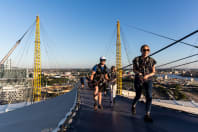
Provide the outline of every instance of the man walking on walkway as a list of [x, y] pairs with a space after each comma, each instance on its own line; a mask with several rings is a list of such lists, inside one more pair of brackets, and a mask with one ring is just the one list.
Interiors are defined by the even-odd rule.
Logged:
[[80, 77], [81, 87], [82, 88], [84, 88], [85, 82], [85, 77]]
[[156, 61], [152, 58], [149, 56], [150, 50], [149, 46], [147, 45], [143, 45], [140, 50], [141, 50], [142, 55], [137, 57], [133, 60], [133, 70], [135, 74], [135, 77], [134, 84], [136, 92], [136, 96], [134, 100], [133, 99], [132, 108], [132, 114], [135, 115], [136, 113], [136, 104], [139, 99], [140, 99], [141, 95], [143, 89], [145, 89], [146, 100], [146, 104], [145, 109], [146, 113], [144, 117], [144, 120], [150, 122], [152, 122], [153, 121], [150, 114], [151, 110], [152, 98], [152, 77], [155, 73], [155, 67]]
[[102, 110], [103, 109], [102, 102], [102, 92], [104, 92], [105, 87], [106, 89], [107, 80], [109, 80], [108, 77], [107, 72], [108, 74], [107, 68], [105, 64], [106, 63], [106, 59], [103, 55], [103, 57], [100, 57], [100, 63], [95, 65], [92, 70], [92, 73], [90, 79], [93, 82], [95, 90], [94, 93], [94, 110], [96, 111], [98, 108]]
[[109, 73], [109, 77], [110, 81], [109, 85], [111, 92], [111, 106], [115, 103], [115, 99], [117, 90], [116, 77], [116, 67], [114, 66], [111, 67], [111, 72]]

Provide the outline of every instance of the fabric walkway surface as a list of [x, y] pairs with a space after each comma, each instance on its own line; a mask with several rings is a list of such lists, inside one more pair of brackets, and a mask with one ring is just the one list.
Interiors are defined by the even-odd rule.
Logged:
[[65, 94], [61, 96], [34, 104], [26, 107], [20, 108], [16, 110], [1, 114], [0, 115], [0, 132], [32, 132], [51, 131], [57, 127], [59, 122], [64, 118], [67, 112], [69, 112], [73, 105], [75, 101], [77, 90], [75, 87], [72, 91]]
[[155, 122], [151, 123], [145, 123], [143, 119], [144, 113], [144, 107], [145, 107], [144, 103], [138, 103], [137, 106], [137, 114], [134, 116], [132, 116], [130, 111], [131, 105], [132, 100], [122, 97], [118, 97], [114, 106], [114, 107], [105, 106], [103, 111], [98, 110], [100, 111], [95, 112], [92, 107], [84, 104], [82, 104], [80, 110], [78, 114], [78, 118], [73, 122], [70, 129], [69, 128], [69, 132], [197, 132], [198, 130], [198, 116], [194, 115], [169, 109], [156, 106], [152, 106], [152, 116]]

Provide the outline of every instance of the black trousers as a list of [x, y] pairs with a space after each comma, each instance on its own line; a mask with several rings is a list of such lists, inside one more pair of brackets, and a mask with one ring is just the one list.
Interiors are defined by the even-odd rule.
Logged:
[[146, 112], [150, 112], [151, 111], [152, 97], [152, 80], [147, 80], [143, 82], [142, 83], [139, 77], [136, 77], [134, 81], [134, 86], [136, 91], [136, 95], [133, 101], [132, 106], [136, 105], [137, 101], [140, 99], [141, 95], [143, 89], [145, 89], [146, 99], [146, 103], [145, 110]]

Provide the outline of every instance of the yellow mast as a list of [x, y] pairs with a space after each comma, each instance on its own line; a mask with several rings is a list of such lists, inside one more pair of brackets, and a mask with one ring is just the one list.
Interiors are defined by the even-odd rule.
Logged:
[[120, 32], [120, 24], [118, 19], [117, 24], [117, 34], [116, 49], [116, 61], [117, 75], [117, 81], [118, 95], [122, 95], [122, 71], [121, 67], [122, 69], [121, 54], [121, 47]]
[[40, 46], [40, 29], [39, 20], [39, 16], [37, 16], [36, 19], [36, 26], [35, 41], [34, 59], [34, 84], [33, 97], [34, 101], [40, 101], [41, 93], [41, 61]]

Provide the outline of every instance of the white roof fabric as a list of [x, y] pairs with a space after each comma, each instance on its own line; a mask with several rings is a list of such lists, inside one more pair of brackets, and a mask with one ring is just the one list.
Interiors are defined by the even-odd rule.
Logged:
[[77, 88], [74, 88], [72, 91], [65, 94], [61, 96], [59, 96], [55, 98], [40, 102], [31, 105], [26, 107], [20, 108], [16, 110], [0, 114], [0, 131], [3, 132], [11, 132], [15, 131], [26, 132], [32, 132], [51, 131], [55, 129], [58, 125], [59, 121], [61, 121], [70, 110], [73, 105], [74, 105], [77, 95]]

